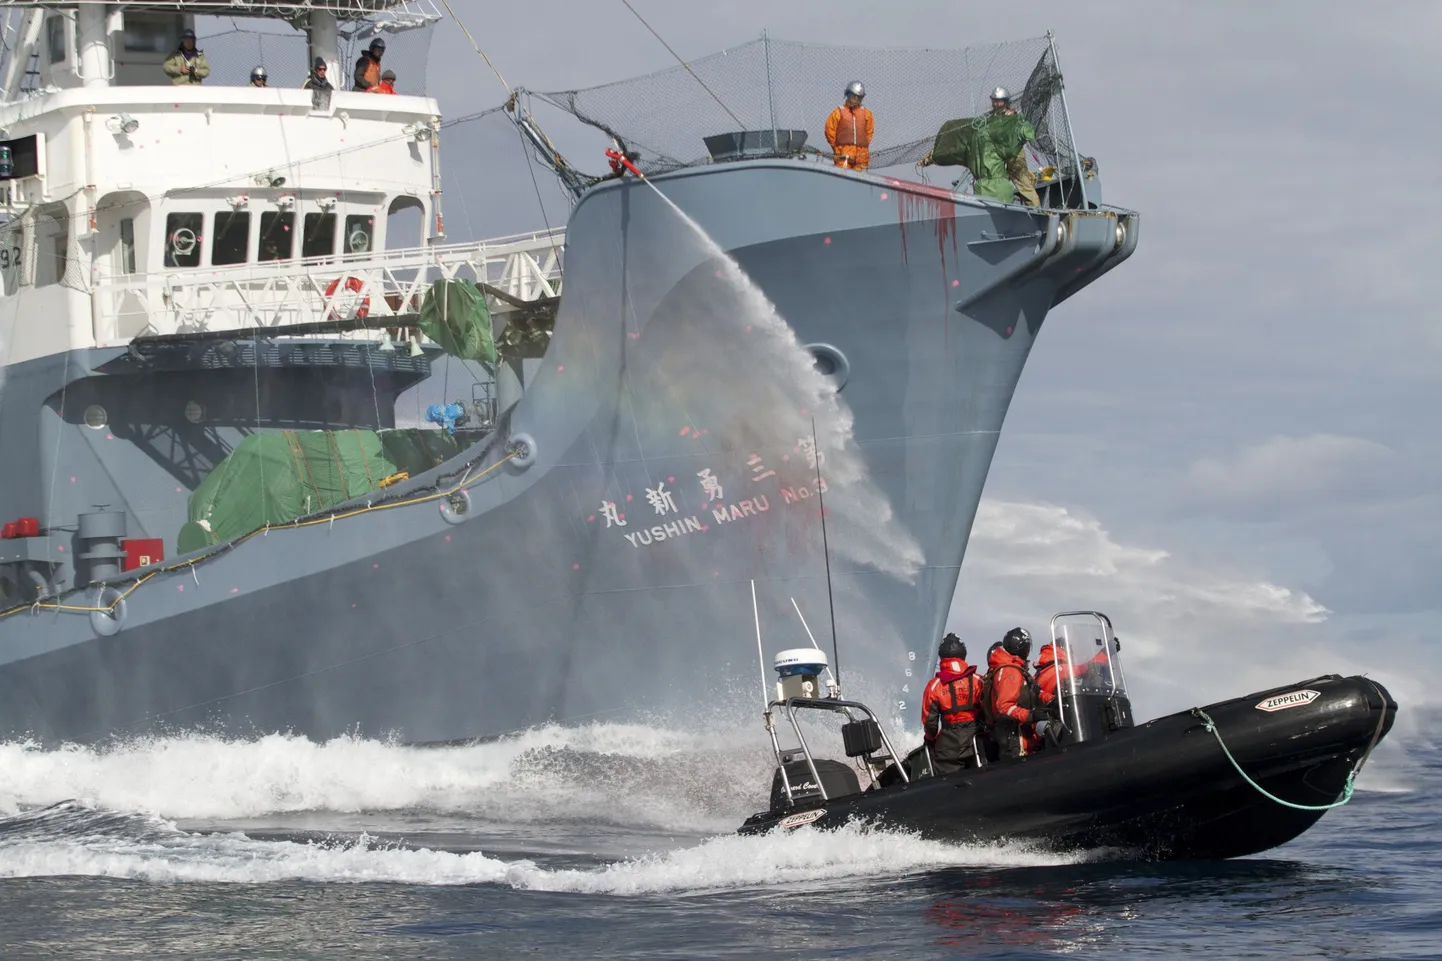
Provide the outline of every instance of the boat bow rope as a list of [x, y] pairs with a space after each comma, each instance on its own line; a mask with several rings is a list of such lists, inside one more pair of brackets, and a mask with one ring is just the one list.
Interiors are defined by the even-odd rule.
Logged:
[[1367, 749], [1353, 767], [1346, 780], [1341, 797], [1337, 801], [1320, 805], [1306, 805], [1288, 801], [1278, 797], [1269, 792], [1248, 775], [1231, 753], [1211, 717], [1202, 708], [1193, 708], [1191, 713], [1202, 721], [1206, 730], [1213, 734], [1226, 757], [1246, 783], [1265, 797], [1282, 806], [1301, 811], [1324, 811], [1344, 805], [1351, 799], [1355, 789], [1355, 780], [1378, 742], [1385, 724], [1387, 713], [1387, 700], [1378, 690], [1381, 701], [1381, 709], [1377, 726]]

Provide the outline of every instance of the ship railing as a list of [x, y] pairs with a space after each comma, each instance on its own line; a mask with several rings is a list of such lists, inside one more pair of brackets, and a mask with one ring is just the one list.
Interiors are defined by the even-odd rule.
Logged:
[[338, 327], [352, 327], [361, 319], [369, 329], [327, 335], [354, 339], [382, 339], [387, 319], [417, 314], [432, 282], [446, 278], [480, 282], [493, 289], [487, 295], [493, 314], [503, 316], [517, 304], [561, 295], [564, 229], [557, 229], [475, 242], [213, 268], [175, 269], [145, 274], [95, 275], [91, 286], [94, 332], [97, 346], [119, 346], [139, 337], [213, 332], [237, 329], [270, 328], [282, 335], [287, 327], [335, 322]]

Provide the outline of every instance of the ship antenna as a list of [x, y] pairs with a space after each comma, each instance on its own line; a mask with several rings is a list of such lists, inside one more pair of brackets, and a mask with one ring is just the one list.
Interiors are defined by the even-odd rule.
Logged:
[[839, 650], [837, 637], [831, 572], [829, 562], [829, 546], [826, 527], [826, 516], [820, 468], [821, 460], [821, 452], [817, 442], [815, 416], [811, 415], [812, 436], [817, 476], [817, 490], [820, 513], [829, 607], [833, 645], [833, 662], [831, 669], [839, 692], [841, 685], [841, 678], [839, 666]]
[[763, 647], [759, 622], [759, 612], [754, 577], [750, 582], [753, 605], [753, 612], [758, 652], [758, 662], [762, 684], [763, 698], [763, 708], [769, 709], [769, 695]]

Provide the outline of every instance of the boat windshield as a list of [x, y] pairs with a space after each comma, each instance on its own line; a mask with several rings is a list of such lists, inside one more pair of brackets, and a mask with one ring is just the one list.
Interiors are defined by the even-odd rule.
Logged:
[[1120, 646], [1109, 618], [1104, 613], [1088, 611], [1058, 614], [1051, 621], [1051, 637], [1064, 654], [1056, 659], [1070, 664], [1076, 694], [1127, 695], [1126, 686], [1120, 658]]

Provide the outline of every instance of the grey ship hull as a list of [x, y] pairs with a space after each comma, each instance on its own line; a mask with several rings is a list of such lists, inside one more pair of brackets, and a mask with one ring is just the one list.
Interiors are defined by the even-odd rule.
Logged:
[[[794, 450], [753, 441], [744, 400], [754, 387], [735, 332], [720, 331], [735, 303], [708, 254], [652, 190], [630, 180], [598, 186], [578, 204], [568, 229], [566, 291], [548, 354], [475, 470], [495, 465], [517, 435], [531, 440], [529, 463], [502, 463], [471, 488], [463, 518], [431, 501], [255, 537], [194, 567], [156, 575], [127, 596], [121, 630], [102, 637], [86, 612], [16, 612], [0, 622], [0, 736], [88, 742], [117, 734], [201, 728], [241, 734], [282, 730], [323, 738], [350, 732], [425, 741], [503, 733], [544, 721], [623, 720], [674, 710], [692, 715], [697, 691], [734, 690], [737, 718], [754, 709], [757, 677], [752, 581], [767, 651], [809, 643], [791, 606], [794, 598], [823, 644], [831, 623], [814, 476]], [[1011, 395], [1047, 310], [1131, 254], [1136, 218], [1105, 212], [1049, 216], [801, 163], [765, 161], [687, 170], [655, 181], [751, 275], [805, 343], [829, 343], [850, 363], [842, 396], [854, 417], [854, 442], [895, 517], [886, 527], [910, 536], [924, 558], [916, 572], [889, 570], [887, 558], [845, 557], [845, 519], [827, 521], [844, 680], [854, 695], [884, 693], [910, 719], [916, 698], [903, 691], [909, 650], [924, 664], [947, 615], [976, 507]], [[675, 509], [658, 516], [643, 495], [668, 478]], [[706, 470], [722, 485], [720, 496], [697, 480]]]

